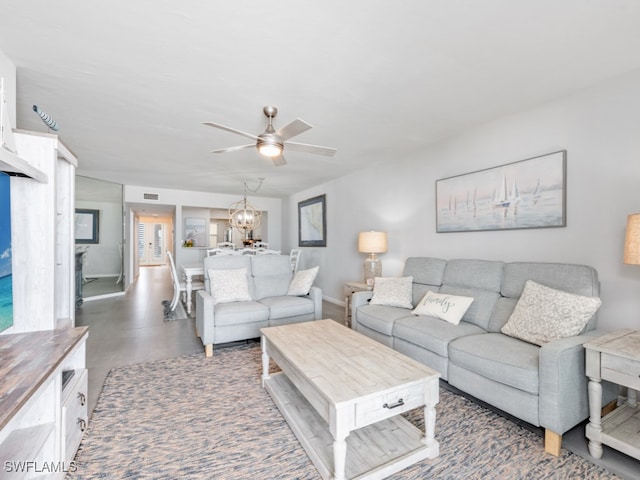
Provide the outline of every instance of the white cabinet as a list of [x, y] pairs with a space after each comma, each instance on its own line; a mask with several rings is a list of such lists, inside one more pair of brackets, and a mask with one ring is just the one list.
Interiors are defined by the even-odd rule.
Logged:
[[[0, 336], [0, 349], [2, 356], [0, 395], [3, 407], [0, 411], [0, 457], [2, 461], [0, 478], [64, 478], [66, 472], [75, 468], [72, 462], [88, 421], [87, 399], [87, 374], [85, 359], [85, 346], [88, 333], [87, 326], [40, 332], [34, 332]], [[73, 372], [67, 382], [67, 372]]]
[[75, 170], [78, 160], [61, 142], [56, 135], [21, 131], [17, 131], [13, 134], [19, 157], [31, 167], [29, 171], [36, 170], [45, 181], [19, 176], [12, 177], [11, 184], [13, 287], [14, 293], [13, 299], [14, 325], [3, 334], [45, 330], [75, 326], [75, 244], [74, 232]]

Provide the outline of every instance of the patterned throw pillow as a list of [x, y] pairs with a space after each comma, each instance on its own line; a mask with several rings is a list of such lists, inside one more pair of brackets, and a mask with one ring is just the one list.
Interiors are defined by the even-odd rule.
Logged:
[[436, 293], [427, 290], [427, 292], [412, 312], [414, 314], [432, 316], [446, 321], [455, 325], [459, 324], [460, 321], [470, 306], [474, 299], [471, 297], [457, 296], [453, 295]]
[[298, 296], [307, 295], [316, 277], [319, 270], [319, 265], [310, 269], [298, 271], [290, 283], [287, 295]]
[[540, 346], [556, 339], [570, 337], [580, 334], [591, 318], [602, 304], [600, 298], [577, 295], [547, 287], [529, 280], [525, 284], [522, 294], [509, 319], [500, 331], [505, 334]]
[[245, 301], [252, 301], [249, 293], [246, 268], [241, 269], [224, 269], [214, 270], [212, 269], [208, 271], [211, 289], [211, 293], [215, 304]]
[[375, 277], [373, 291], [373, 296], [370, 302], [371, 305], [377, 305], [392, 306], [413, 309], [412, 300], [412, 288], [413, 276], [406, 277]]

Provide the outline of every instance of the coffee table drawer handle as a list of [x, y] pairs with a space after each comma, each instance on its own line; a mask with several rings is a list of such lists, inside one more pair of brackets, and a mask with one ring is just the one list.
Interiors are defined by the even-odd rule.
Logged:
[[399, 407], [404, 405], [404, 402], [402, 398], [401, 398], [395, 403], [390, 405], [387, 403], [386, 402], [383, 406], [383, 408], [391, 409]]

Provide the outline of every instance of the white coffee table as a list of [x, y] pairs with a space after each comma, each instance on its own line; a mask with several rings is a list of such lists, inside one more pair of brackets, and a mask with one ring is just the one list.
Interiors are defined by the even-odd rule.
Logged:
[[[435, 438], [435, 407], [439, 399], [439, 373], [387, 347], [332, 320], [321, 320], [262, 329], [263, 385], [271, 396], [323, 478], [328, 479], [382, 479], [423, 459], [438, 457], [439, 445]], [[399, 414], [417, 408], [424, 408], [425, 432], [421, 431]], [[283, 372], [269, 374], [270, 359], [274, 360]]]

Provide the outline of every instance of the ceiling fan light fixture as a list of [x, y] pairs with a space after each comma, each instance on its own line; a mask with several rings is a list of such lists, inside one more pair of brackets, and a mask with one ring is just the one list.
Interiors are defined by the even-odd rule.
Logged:
[[267, 157], [275, 157], [279, 156], [282, 152], [283, 148], [283, 144], [272, 138], [267, 139], [259, 138], [257, 144], [257, 148], [259, 153]]

